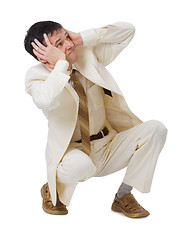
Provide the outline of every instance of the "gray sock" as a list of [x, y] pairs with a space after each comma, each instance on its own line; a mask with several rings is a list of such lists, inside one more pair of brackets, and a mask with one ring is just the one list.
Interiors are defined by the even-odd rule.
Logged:
[[118, 198], [122, 198], [125, 194], [127, 194], [131, 193], [132, 187], [124, 183], [122, 183], [118, 190], [117, 195]]

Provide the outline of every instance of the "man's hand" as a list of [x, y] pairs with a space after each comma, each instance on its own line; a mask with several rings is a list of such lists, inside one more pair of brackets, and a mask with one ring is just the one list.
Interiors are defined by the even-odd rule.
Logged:
[[80, 34], [81, 33], [76, 33], [65, 29], [66, 32], [68, 32], [69, 36], [73, 42], [75, 46], [76, 47], [83, 44], [83, 40]]
[[46, 34], [44, 34], [45, 44], [46, 42], [47, 47], [46, 47], [42, 44], [36, 39], [31, 43], [33, 47], [33, 52], [37, 57], [39, 61], [43, 63], [47, 63], [50, 68], [54, 68], [55, 65], [58, 60], [65, 60], [66, 58], [65, 54], [59, 49], [53, 46], [50, 42]]

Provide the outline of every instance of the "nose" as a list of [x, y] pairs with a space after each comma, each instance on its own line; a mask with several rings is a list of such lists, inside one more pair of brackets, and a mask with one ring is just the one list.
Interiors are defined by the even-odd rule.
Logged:
[[70, 41], [65, 41], [65, 49], [67, 50], [73, 47], [73, 43]]

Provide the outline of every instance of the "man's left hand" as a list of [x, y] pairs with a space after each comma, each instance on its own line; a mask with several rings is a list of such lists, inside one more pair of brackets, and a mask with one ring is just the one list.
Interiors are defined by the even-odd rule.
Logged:
[[68, 32], [69, 36], [73, 42], [76, 47], [83, 44], [83, 40], [80, 33], [76, 33], [65, 29], [66, 32]]

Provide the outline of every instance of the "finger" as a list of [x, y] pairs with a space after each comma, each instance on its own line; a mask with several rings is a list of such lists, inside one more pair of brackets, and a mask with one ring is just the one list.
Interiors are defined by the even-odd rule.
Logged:
[[53, 65], [48, 62], [47, 63], [48, 67], [52, 69], [54, 68], [54, 65]]
[[41, 49], [45, 51], [46, 51], [46, 47], [42, 44], [36, 39], [34, 39], [34, 41], [39, 47]]
[[47, 63], [47, 61], [40, 58], [38, 58], [39, 61], [43, 63]]
[[42, 59], [48, 61], [48, 58], [45, 56], [41, 54], [34, 49], [33, 48], [33, 52], [37, 57]]
[[42, 54], [46, 53], [38, 47], [34, 42], [31, 42], [31, 44], [36, 51]]
[[66, 29], [63, 29], [70, 35], [68, 36], [72, 37], [73, 34], [74, 33]]
[[64, 28], [65, 32], [69, 35], [70, 38], [72, 34], [71, 33], [71, 32], [65, 29]]
[[48, 47], [49, 46], [51, 45], [51, 44], [47, 36], [48, 35], [44, 33], [43, 35], [46, 43]]
[[67, 33], [71, 33], [72, 32], [68, 30], [64, 28], [64, 29]]

